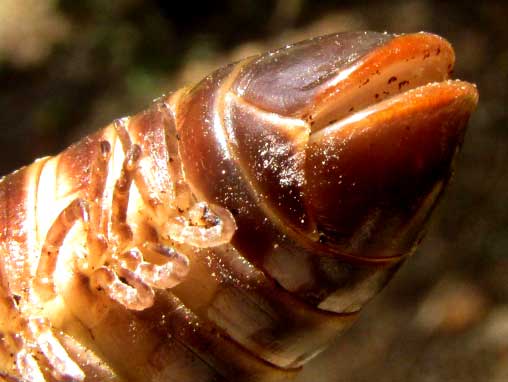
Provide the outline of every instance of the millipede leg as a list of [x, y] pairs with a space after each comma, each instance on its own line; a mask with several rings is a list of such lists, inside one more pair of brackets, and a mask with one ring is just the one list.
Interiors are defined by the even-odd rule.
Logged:
[[53, 223], [48, 232], [45, 241], [43, 245], [39, 262], [34, 281], [34, 286], [37, 293], [41, 299], [45, 301], [55, 296], [55, 289], [53, 276], [56, 266], [60, 249], [66, 236], [77, 220], [88, 221], [88, 207], [85, 201], [81, 199], [75, 199], [62, 211]]
[[143, 253], [149, 255], [151, 254], [163, 258], [165, 262], [161, 265], [157, 265], [150, 262], [144, 261], [138, 265], [138, 269], [141, 276], [144, 281], [153, 287], [161, 289], [171, 288], [179, 284], [188, 273], [189, 269], [189, 258], [170, 247], [157, 243], [147, 243], [143, 245]]
[[180, 216], [168, 220], [163, 229], [166, 234], [173, 240], [180, 243], [184, 243], [203, 248], [214, 246], [229, 242], [236, 229], [236, 224], [233, 216], [228, 210], [219, 206], [211, 206], [205, 202], [200, 202], [193, 205], [188, 212], [188, 218], [184, 218]]
[[45, 380], [43, 375], [34, 357], [24, 348], [16, 353], [15, 357], [15, 361], [16, 367], [18, 371], [21, 375], [23, 381], [30, 382], [39, 382]]
[[154, 294], [152, 287], [164, 289], [173, 287], [179, 283], [188, 272], [189, 262], [187, 257], [168, 247], [154, 243], [143, 245], [145, 253], [161, 257], [167, 261], [163, 264], [158, 265], [145, 261], [141, 252], [135, 248], [129, 250], [116, 257], [113, 266], [115, 271], [106, 267], [102, 267], [93, 273], [91, 277], [91, 286], [99, 291], [105, 291], [109, 297], [118, 302], [129, 309], [142, 310], [153, 304]]
[[49, 323], [46, 319], [38, 318], [31, 318], [28, 322], [30, 333], [30, 338], [31, 342], [36, 343], [38, 347], [52, 367], [52, 371], [53, 377], [59, 381], [84, 381], [85, 375], [78, 365], [72, 360], [58, 340], [53, 334]]
[[118, 242], [124, 242], [132, 240], [132, 233], [126, 221], [127, 219], [127, 212], [129, 200], [130, 189], [141, 153], [141, 148], [137, 145], [132, 145], [127, 152], [124, 161], [120, 177], [117, 181], [113, 193], [111, 223], [112, 221], [112, 232]]
[[[105, 294], [128, 309], [137, 310], [145, 309], [153, 304], [154, 295], [153, 288], [165, 289], [174, 287], [187, 275], [189, 268], [189, 259], [173, 249], [155, 241], [137, 246], [127, 219], [131, 186], [134, 181], [143, 200], [153, 200], [149, 189], [143, 180], [143, 176], [138, 166], [142, 154], [140, 146], [131, 142], [124, 120], [117, 120], [114, 126], [125, 153], [122, 169], [113, 191], [111, 209], [111, 230], [106, 235], [107, 247], [103, 253], [101, 261], [88, 264], [91, 270], [90, 285], [92, 289]], [[202, 246], [216, 245], [229, 241], [236, 228], [233, 217], [227, 210], [217, 206], [210, 207], [205, 203], [198, 203], [187, 209], [187, 218], [181, 216], [183, 212], [177, 212], [176, 206], [164, 206], [164, 208], [175, 209], [175, 216], [167, 225], [170, 238], [180, 243]], [[98, 223], [91, 217], [89, 230], [93, 231]], [[180, 168], [174, 168], [174, 176], [181, 177]], [[102, 191], [97, 186], [96, 201]], [[173, 147], [175, 156], [177, 148]]]
[[16, 365], [15, 355], [19, 349], [12, 337], [12, 333], [15, 333], [17, 329], [17, 324], [20, 320], [20, 313], [13, 297], [9, 294], [3, 273], [3, 270], [0, 266], [0, 377], [5, 377], [5, 380], [18, 380], [16, 379], [12, 379], [16, 373], [15, 363]]
[[13, 334], [17, 329], [17, 324], [20, 319], [20, 314], [13, 299], [3, 294], [0, 298], [0, 376], [5, 376], [6, 380], [11, 380], [16, 372], [16, 355], [19, 350], [19, 341], [15, 341]]
[[8, 342], [7, 335], [4, 333], [0, 333], [0, 381], [18, 381], [14, 374], [17, 374], [16, 370], [14, 366], [16, 364], [15, 360], [13, 356], [14, 352]]
[[[119, 266], [123, 269], [127, 269], [139, 276], [141, 281], [152, 287], [160, 289], [172, 288], [179, 283], [187, 274], [189, 270], [189, 261], [188, 257], [176, 251], [172, 248], [156, 243], [147, 243], [142, 245], [142, 251], [136, 248], [130, 250], [125, 252], [119, 256]], [[144, 259], [148, 256], [157, 257], [164, 264], [158, 265]]]
[[110, 298], [119, 303], [128, 309], [135, 310], [143, 310], [153, 305], [154, 299], [154, 291], [146, 284], [145, 284], [137, 274], [124, 268], [120, 268], [117, 273], [105, 266], [95, 271], [90, 278], [90, 283], [91, 287], [98, 291], [104, 291]]
[[[183, 211], [191, 207], [193, 200], [192, 194], [188, 185], [184, 178], [178, 145], [178, 135], [176, 131], [176, 126], [172, 115], [172, 120], [166, 124], [166, 147], [169, 158], [168, 169], [173, 183], [175, 198], [174, 204], [179, 209]], [[163, 104], [164, 112], [168, 114], [172, 114], [167, 104]]]
[[[10, 296], [0, 296], [0, 329], [7, 329], [4, 333], [0, 346], [2, 353], [8, 352], [15, 370], [21, 376], [21, 380], [31, 382], [38, 382], [46, 380], [38, 364], [37, 354], [42, 354], [50, 366], [49, 370], [57, 381], [83, 381], [85, 376], [82, 370], [69, 356], [59, 341], [53, 334], [50, 323], [44, 318], [38, 316], [38, 312], [32, 312], [19, 308]], [[107, 176], [108, 163], [111, 153], [111, 148], [109, 142], [103, 141], [100, 146], [100, 154], [93, 168], [91, 182], [87, 199], [79, 198], [75, 199], [59, 214], [50, 227], [43, 244], [33, 283], [34, 296], [43, 302], [55, 297], [54, 273], [56, 268], [60, 251], [66, 237], [77, 221], [81, 220], [85, 225], [85, 229], [88, 233], [88, 243], [90, 254], [99, 257], [106, 247], [102, 244], [105, 240], [107, 215], [103, 209], [103, 199]], [[29, 307], [30, 303], [23, 299], [18, 303], [22, 306]]]
[[[7, 365], [11, 363], [11, 351], [9, 351], [9, 346], [7, 342], [6, 335], [4, 332], [0, 331], [0, 365]], [[1, 375], [2, 371], [1, 373], [0, 371], [0, 377]]]
[[[142, 279], [139, 274], [121, 266], [117, 253], [108, 253], [106, 265], [99, 266], [90, 276], [90, 286], [97, 291], [103, 291], [112, 299], [129, 309], [141, 310], [153, 305], [154, 291]], [[139, 145], [131, 144], [129, 140], [123, 145], [128, 147], [119, 179], [116, 181], [112, 197], [111, 232], [110, 244], [115, 243], [113, 247], [115, 251], [131, 245], [132, 237], [132, 232], [127, 222], [127, 213], [129, 201], [130, 190], [141, 154]], [[127, 139], [124, 133], [123, 142]]]
[[[3, 295], [0, 299], [0, 312], [2, 316], [0, 339], [0, 360], [3, 370], [12, 370], [12, 373], [19, 373], [23, 382], [40, 382], [45, 380], [34, 353], [40, 351], [51, 366], [51, 372], [56, 380], [74, 382], [83, 381], [85, 376], [83, 372], [68, 355], [66, 351], [52, 333], [50, 325], [47, 319], [34, 317], [25, 318], [16, 305], [13, 299]], [[6, 378], [11, 376], [7, 374]]]
[[111, 144], [107, 141], [101, 141], [99, 155], [94, 166], [92, 172], [91, 183], [87, 197], [89, 204], [89, 222], [87, 236], [88, 264], [92, 269], [101, 265], [103, 261], [103, 255], [107, 248], [108, 212], [105, 206], [104, 199], [104, 195], [108, 174], [108, 168], [111, 155]]
[[130, 148], [132, 144], [132, 143], [127, 130], [127, 125], [129, 121], [129, 118], [120, 118], [122, 119], [117, 119], [113, 122], [115, 130], [118, 136], [124, 150], [126, 153]]
[[108, 174], [108, 168], [112, 150], [110, 142], [104, 140], [100, 142], [99, 154], [96, 160], [92, 170], [91, 182], [87, 198], [93, 206], [90, 212], [91, 224], [100, 229], [104, 229], [105, 218], [106, 220], [108, 215], [104, 213], [103, 202], [104, 193]]
[[[3, 295], [0, 301], [0, 313], [9, 322], [3, 323], [2, 327], [11, 327], [12, 333], [18, 333], [14, 336], [5, 336], [2, 342], [13, 355], [17, 370], [21, 376], [23, 381], [38, 382], [45, 380], [34, 355], [32, 349], [37, 349], [42, 353], [51, 366], [51, 371], [56, 380], [63, 381], [83, 381], [84, 373], [73, 361], [53, 334], [49, 323], [46, 319], [28, 315], [28, 319], [20, 312], [13, 299]], [[55, 288], [53, 276], [56, 266], [60, 249], [69, 231], [78, 220], [88, 223], [88, 206], [83, 200], [78, 198], [69, 204], [58, 216], [48, 231], [42, 250], [33, 285], [35, 293], [43, 302], [55, 296]]]
[[[133, 171], [133, 179], [143, 200], [144, 200], [147, 206], [152, 208], [155, 206], [160, 205], [160, 200], [156, 199], [149, 191], [149, 188], [146, 183], [142, 173], [139, 171]], [[124, 119], [118, 119], [114, 121], [115, 130], [117, 134], [122, 145], [123, 150], [127, 156], [133, 146], [138, 146], [139, 154], [141, 154], [141, 150], [139, 146], [132, 143], [131, 139], [127, 130], [128, 120]]]

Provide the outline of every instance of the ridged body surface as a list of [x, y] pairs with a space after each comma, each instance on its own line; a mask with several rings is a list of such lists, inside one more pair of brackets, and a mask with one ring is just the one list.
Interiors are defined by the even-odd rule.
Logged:
[[[449, 177], [449, 167], [475, 99], [467, 85], [450, 83], [419, 91], [420, 98], [437, 94], [435, 101], [404, 108], [405, 101], [381, 102], [390, 99], [392, 66], [376, 65], [403, 51], [408, 61], [453, 54], [444, 41], [429, 35], [394, 36], [369, 32], [331, 35], [248, 59], [216, 71], [197, 85], [158, 99], [147, 111], [119, 120], [87, 137], [56, 156], [44, 158], [0, 180], [0, 260], [1, 312], [0, 377], [6, 380], [137, 381], [272, 381], [288, 378], [352, 323], [361, 307], [386, 284], [421, 236], [420, 232]], [[359, 110], [370, 105], [355, 93], [357, 76], [365, 74], [358, 88], [366, 85], [365, 78], [388, 76], [385, 95], [373, 97], [389, 111], [365, 115], [370, 124], [388, 124], [387, 135], [358, 134], [352, 106], [331, 101], [346, 92]], [[445, 59], [440, 66], [429, 65], [406, 81], [416, 88], [420, 83], [445, 80], [450, 69]], [[409, 149], [387, 150], [394, 141], [405, 143]], [[337, 122], [353, 126], [333, 130]], [[406, 85], [400, 80], [395, 96]], [[366, 165], [365, 152], [372, 162]]]

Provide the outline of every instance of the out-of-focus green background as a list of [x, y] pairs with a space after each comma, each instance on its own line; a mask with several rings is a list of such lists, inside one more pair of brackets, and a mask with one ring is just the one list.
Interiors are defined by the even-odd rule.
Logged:
[[87, 0], [0, 0], [0, 174], [5, 174], [37, 157], [55, 153], [82, 136], [106, 124], [114, 118], [139, 111], [160, 94], [197, 80], [218, 66], [241, 57], [316, 35], [346, 30], [366, 29], [397, 32], [432, 31], [452, 41], [457, 53], [455, 76], [476, 83], [480, 92], [479, 108], [472, 119], [453, 183], [420, 250], [401, 270], [387, 289], [365, 309], [357, 325], [304, 370], [298, 381], [323, 381], [494, 382], [508, 382], [508, 95], [508, 1], [442, 1], [418, 0], [382, 2], [376, 1], [250, 0], [209, 1], [206, 5], [191, 1], [180, 1], [177, 8], [171, 1], [119, 0], [115, 1]]

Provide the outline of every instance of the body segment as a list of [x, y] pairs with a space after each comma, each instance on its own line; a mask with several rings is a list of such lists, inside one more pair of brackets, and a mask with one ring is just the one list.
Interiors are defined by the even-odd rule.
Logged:
[[158, 99], [149, 109], [132, 117], [120, 119], [55, 156], [38, 161], [0, 180], [1, 285], [4, 316], [14, 318], [0, 323], [3, 343], [0, 367], [7, 379], [94, 381], [276, 381], [289, 377], [354, 321], [361, 307], [383, 287], [414, 247], [436, 202], [450, 176], [450, 165], [477, 97], [473, 85], [446, 80], [453, 64], [453, 50], [443, 39], [427, 34], [397, 36], [367, 32], [325, 36], [241, 61], [216, 71], [197, 85]]

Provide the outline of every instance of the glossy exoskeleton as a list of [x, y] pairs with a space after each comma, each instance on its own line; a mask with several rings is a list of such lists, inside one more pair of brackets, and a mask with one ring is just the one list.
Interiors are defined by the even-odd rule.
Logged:
[[271, 381], [287, 379], [354, 321], [361, 308], [384, 286], [421, 239], [427, 220], [449, 179], [454, 156], [463, 139], [466, 123], [478, 100], [475, 85], [448, 79], [454, 62], [453, 48], [442, 38], [426, 33], [403, 35], [369, 32], [332, 34], [291, 45], [221, 68], [195, 85], [157, 99], [145, 112], [118, 120], [53, 157], [42, 158], [0, 180], [0, 381]]

